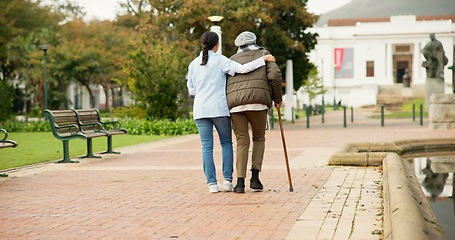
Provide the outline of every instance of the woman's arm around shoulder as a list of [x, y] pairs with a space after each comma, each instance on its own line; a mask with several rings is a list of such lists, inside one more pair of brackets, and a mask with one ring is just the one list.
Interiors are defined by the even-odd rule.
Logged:
[[269, 54], [268, 54], [248, 63], [241, 65], [238, 69], [237, 67], [236, 73], [247, 73], [252, 71], [260, 67], [265, 66], [265, 62], [275, 62], [275, 58], [273, 55]]

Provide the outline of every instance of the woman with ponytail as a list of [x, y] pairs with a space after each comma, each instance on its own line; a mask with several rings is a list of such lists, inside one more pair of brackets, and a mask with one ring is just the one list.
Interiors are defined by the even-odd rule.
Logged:
[[193, 117], [198, 128], [202, 145], [202, 153], [203, 167], [210, 193], [219, 192], [213, 155], [213, 128], [214, 126], [218, 134], [222, 150], [222, 169], [224, 181], [222, 185], [223, 190], [227, 191], [231, 191], [233, 187], [232, 183], [233, 163], [232, 130], [229, 110], [226, 99], [226, 74], [233, 76], [238, 73], [247, 73], [265, 65], [265, 61], [275, 62], [275, 58], [271, 55], [265, 55], [251, 62], [242, 65], [220, 54], [215, 54], [219, 47], [219, 40], [218, 35], [214, 32], [206, 32], [201, 36], [202, 52], [190, 64], [188, 68], [187, 85], [190, 95], [194, 95], [193, 113]]

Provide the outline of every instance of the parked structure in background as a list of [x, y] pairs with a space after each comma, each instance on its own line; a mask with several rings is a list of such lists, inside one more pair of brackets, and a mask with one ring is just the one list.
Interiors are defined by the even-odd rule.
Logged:
[[[390, 11], [392, 15], [378, 8], [378, 12], [376, 16], [366, 17], [361, 14], [362, 8], [351, 12], [351, 18], [325, 18], [323, 23], [319, 22], [310, 30], [319, 34], [318, 43], [310, 56], [311, 61], [317, 66], [326, 90], [325, 99], [333, 99], [337, 102], [341, 100], [343, 105], [358, 107], [366, 105], [373, 105], [386, 104], [390, 102], [402, 102], [407, 98], [419, 97], [425, 98], [425, 91], [426, 69], [422, 67], [422, 62], [426, 60], [421, 51], [425, 46], [430, 33], [434, 33], [443, 46], [448, 59], [448, 64], [443, 68], [444, 93], [452, 93], [453, 71], [446, 68], [453, 65], [455, 54], [455, 4], [444, 5], [445, 13], [438, 8], [419, 9], [416, 15], [407, 15], [414, 10], [402, 10], [403, 15], [399, 14], [399, 7], [414, 5], [425, 6], [422, 1], [405, 0], [394, 3], [388, 0], [390, 4], [397, 7]], [[367, 0], [361, 2], [355, 0], [335, 11], [347, 10], [357, 4], [357, 8], [373, 1]], [[296, 93], [300, 104], [307, 103], [308, 98], [301, 90]], [[318, 96], [313, 103], [317, 104], [322, 103], [322, 96]], [[437, 0], [430, 3], [437, 4], [448, 0]], [[359, 15], [363, 17], [354, 16]]]

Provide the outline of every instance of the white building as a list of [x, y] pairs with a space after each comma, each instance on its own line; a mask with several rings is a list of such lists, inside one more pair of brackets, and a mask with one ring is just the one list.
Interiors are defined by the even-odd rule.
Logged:
[[120, 89], [120, 87], [116, 87], [110, 90], [107, 97], [101, 85], [91, 85], [91, 90], [94, 97], [93, 107], [90, 102], [90, 95], [88, 91], [85, 87], [77, 83], [73, 83], [67, 88], [66, 95], [70, 101], [69, 108], [83, 109], [96, 108], [102, 110], [106, 110], [107, 106], [112, 107], [127, 106], [133, 104], [133, 100], [131, 99], [130, 92]]
[[[310, 55], [310, 60], [318, 67], [324, 86], [327, 91], [324, 96], [326, 105], [341, 101], [342, 105], [357, 107], [367, 105], [375, 105], [393, 96], [400, 98], [413, 97], [425, 97], [425, 89], [426, 69], [420, 66], [425, 59], [420, 51], [430, 40], [429, 34], [434, 32], [436, 37], [444, 46], [445, 54], [449, 60], [445, 68], [444, 80], [446, 93], [452, 93], [453, 72], [447, 68], [454, 65], [455, 25], [455, 15], [431, 16], [402, 15], [389, 17], [371, 18], [331, 19], [324, 26], [314, 26], [310, 31], [318, 33], [318, 43]], [[411, 79], [410, 87], [403, 87], [403, 76], [407, 68]], [[300, 104], [308, 102], [308, 97], [299, 89], [297, 96]], [[322, 97], [318, 96], [312, 103], [322, 104]]]

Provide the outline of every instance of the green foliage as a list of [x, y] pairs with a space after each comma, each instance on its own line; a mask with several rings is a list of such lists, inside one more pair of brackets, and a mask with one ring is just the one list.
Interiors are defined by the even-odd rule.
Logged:
[[187, 119], [178, 119], [174, 121], [168, 120], [169, 119], [153, 120], [149, 121], [145, 120], [131, 119], [121, 119], [122, 126], [129, 130], [129, 134], [138, 135], [144, 135], [171, 136], [180, 135], [193, 134], [198, 133], [197, 127], [193, 120]]
[[308, 75], [308, 79], [304, 82], [303, 86], [303, 90], [307, 93], [309, 97], [309, 102], [311, 106], [312, 104], [312, 100], [318, 95], [325, 93], [328, 90], [324, 90], [323, 87], [322, 83], [322, 79], [318, 77], [318, 73], [317, 68], [313, 66], [310, 71]]
[[[201, 50], [199, 39], [202, 33], [209, 30], [212, 23], [206, 18], [211, 15], [223, 15], [224, 19], [220, 24], [223, 30], [223, 53], [227, 56], [234, 54], [237, 50], [233, 43], [236, 36], [242, 31], [248, 30], [257, 33], [258, 43], [274, 54], [284, 76], [286, 60], [292, 58], [294, 66], [294, 86], [297, 90], [305, 79], [311, 66], [306, 55], [313, 49], [316, 42], [316, 35], [306, 31], [317, 20], [316, 16], [306, 11], [306, 0], [297, 0], [219, 1], [197, 0], [173, 1], [150, 0], [146, 1], [130, 0], [122, 5], [128, 12], [114, 21], [92, 21], [87, 23], [82, 21], [83, 9], [69, 1], [52, 1], [53, 5], [44, 5], [43, 1], [23, 0], [0, 0], [0, 79], [8, 81], [17, 80], [22, 92], [16, 99], [15, 107], [16, 111], [26, 110], [27, 115], [34, 109], [38, 113], [43, 113], [39, 106], [44, 106], [43, 87], [43, 51], [38, 47], [45, 44], [50, 46], [47, 52], [48, 106], [52, 109], [66, 109], [72, 99], [67, 99], [66, 93], [71, 84], [76, 83], [76, 89], [85, 88], [90, 96], [91, 107], [94, 107], [96, 93], [92, 87], [101, 85], [108, 101], [107, 108], [115, 105], [117, 93], [123, 91], [118, 85], [132, 91], [138, 108], [143, 109], [147, 119], [167, 119], [174, 120], [188, 115], [190, 102], [186, 93], [185, 80], [186, 68], [189, 63]], [[9, 96], [3, 95], [0, 99], [3, 107], [9, 106]], [[141, 116], [140, 111], [132, 111], [130, 116]], [[144, 41], [139, 43], [143, 36]]]
[[8, 81], [4, 80], [0, 80], [0, 114], [0, 122], [4, 121], [11, 117], [14, 97], [13, 94], [14, 93], [13, 88], [9, 83]]
[[[16, 80], [23, 84], [23, 81], [30, 80], [31, 72], [38, 72], [42, 73], [39, 65], [33, 64], [31, 56], [41, 52], [37, 47], [41, 43], [38, 34], [35, 34], [43, 31], [43, 29], [57, 29], [61, 20], [63, 20], [63, 16], [58, 11], [54, 11], [51, 7], [40, 5], [41, 1], [19, 0], [2, 0], [0, 4], [0, 80], [10, 82]], [[24, 85], [28, 87], [38, 88], [43, 85], [26, 82]], [[10, 96], [2, 96], [1, 103], [5, 102], [9, 104], [10, 100], [5, 98]], [[30, 94], [26, 93], [27, 97]]]
[[112, 113], [116, 116], [120, 118], [127, 118], [144, 119], [146, 118], [144, 109], [141, 108], [136, 106], [131, 106], [127, 107], [123, 107], [111, 108]]
[[223, 36], [222, 47], [224, 56], [232, 56], [237, 50], [233, 43], [239, 33], [246, 30], [254, 32], [258, 36], [257, 43], [271, 52], [277, 58], [277, 62], [285, 78], [286, 59], [292, 59], [294, 68], [294, 89], [299, 89], [312, 66], [306, 54], [315, 48], [317, 35], [306, 30], [317, 21], [318, 17], [306, 11], [306, 1], [298, 0], [285, 0], [279, 1], [273, 0], [241, 1], [221, 0], [216, 2], [204, 0], [171, 1], [149, 0], [151, 11], [148, 20], [141, 27], [151, 35], [179, 43], [179, 49], [184, 49], [190, 52], [186, 59], [188, 64], [201, 49], [199, 40], [202, 33], [208, 30], [212, 24], [206, 17], [213, 15], [221, 15], [225, 18], [218, 24], [222, 27]]
[[291, 59], [293, 62], [293, 70], [294, 90], [298, 90], [308, 75], [309, 71], [313, 68], [313, 64], [308, 59], [307, 54], [314, 48], [317, 43], [317, 34], [308, 32], [307, 29], [311, 27], [318, 20], [318, 16], [311, 14], [306, 11], [306, 1], [296, 0], [284, 0], [280, 1], [270, 0], [263, 0], [273, 5], [267, 10], [268, 14], [273, 20], [273, 22], [259, 25], [257, 33], [259, 39], [265, 47], [269, 49], [276, 58], [281, 70], [283, 74], [283, 79], [286, 79], [286, 60]]
[[[41, 47], [43, 45], [53, 46], [57, 45], [59, 41], [57, 32], [53, 29], [44, 29], [34, 32], [30, 32], [24, 35], [17, 36], [13, 41], [9, 43], [9, 60], [16, 63], [15, 78], [19, 82], [16, 86], [15, 112], [18, 113], [24, 112], [26, 114], [32, 111], [38, 110], [39, 114], [38, 116], [42, 116], [44, 101], [44, 53]], [[49, 78], [49, 66], [53, 67], [46, 53], [46, 59], [48, 94], [48, 106], [55, 109], [61, 102], [65, 102], [66, 98], [66, 85], [52, 81], [52, 78]]]
[[7, 133], [14, 132], [47, 132], [51, 131], [50, 126], [48, 121], [40, 120], [36, 121], [7, 121], [0, 127], [5, 129], [9, 132]]
[[[151, 120], [127, 118], [121, 118], [119, 121], [122, 127], [128, 130], [128, 134], [135, 135], [145, 135], [168, 136], [172, 136], [192, 134], [198, 133], [197, 127], [192, 119], [177, 119], [173, 121], [167, 119], [155, 120]], [[9, 132], [50, 132], [51, 130], [48, 121], [43, 120], [39, 121], [5, 121], [0, 127], [5, 129]], [[109, 119], [105, 119], [105, 121], [109, 121]]]
[[180, 106], [181, 102], [180, 94], [185, 87], [185, 82], [186, 65], [183, 64], [181, 53], [173, 44], [166, 44], [156, 41], [148, 42], [144, 40], [142, 45], [135, 51], [130, 53], [125, 70], [129, 75], [128, 85], [129, 89], [134, 93], [134, 98], [138, 103], [139, 107], [143, 108], [148, 119], [167, 119], [174, 120], [181, 116]]
[[[113, 100], [105, 102], [109, 108], [115, 101], [113, 91], [119, 91], [115, 80], [126, 78], [126, 74], [122, 70], [125, 59], [130, 48], [130, 43], [134, 42], [136, 32], [134, 30], [120, 26], [108, 21], [95, 21], [87, 23], [79, 19], [76, 19], [61, 26], [60, 35], [61, 41], [53, 46], [49, 51], [50, 62], [49, 67], [49, 71], [51, 79], [51, 89], [58, 89], [58, 93], [64, 93], [61, 95], [54, 94], [52, 99], [57, 99], [60, 104], [56, 103], [51, 105], [53, 109], [67, 108], [68, 104], [64, 101], [66, 90], [71, 83], [76, 83], [77, 88], [81, 89], [84, 88], [90, 94], [90, 106], [94, 107], [95, 99], [94, 86], [101, 85], [108, 100]], [[81, 103], [79, 102], [74, 104], [78, 107]]]

